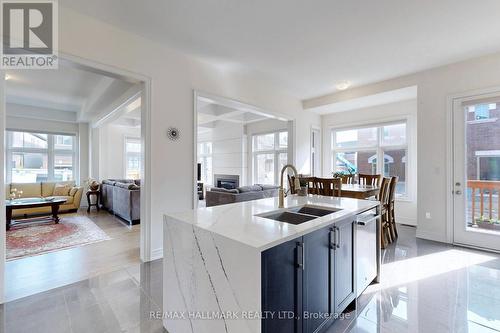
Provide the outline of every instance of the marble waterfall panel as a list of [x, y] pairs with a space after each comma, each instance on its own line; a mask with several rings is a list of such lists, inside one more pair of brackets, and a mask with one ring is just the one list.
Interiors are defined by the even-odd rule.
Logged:
[[261, 309], [261, 253], [256, 249], [202, 229], [195, 225], [179, 221], [165, 216], [164, 227], [164, 296], [164, 327], [171, 333], [183, 333], [187, 332], [198, 333], [257, 333], [261, 331], [261, 322], [258, 316]]

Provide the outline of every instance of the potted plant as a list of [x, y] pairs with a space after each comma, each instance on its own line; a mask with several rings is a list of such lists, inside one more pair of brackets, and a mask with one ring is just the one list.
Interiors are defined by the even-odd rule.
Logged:
[[345, 176], [349, 176], [354, 177], [354, 176], [356, 173], [356, 169], [350, 165], [346, 164], [348, 163], [343, 162], [343, 165], [345, 169], [345, 171], [336, 171], [332, 172], [333, 179], [334, 178], [342, 178]]

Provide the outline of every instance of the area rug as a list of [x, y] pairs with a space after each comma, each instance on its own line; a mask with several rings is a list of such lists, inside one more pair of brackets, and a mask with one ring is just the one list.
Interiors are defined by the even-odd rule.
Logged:
[[43, 222], [14, 226], [6, 234], [7, 260], [18, 259], [24, 257], [32, 256], [68, 248], [90, 244], [111, 239], [108, 235], [91, 220], [84, 216], [62, 216], [59, 224]]

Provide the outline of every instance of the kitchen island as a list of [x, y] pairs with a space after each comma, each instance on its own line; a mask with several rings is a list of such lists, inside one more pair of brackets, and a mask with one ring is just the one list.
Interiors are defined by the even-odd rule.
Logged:
[[[285, 208], [278, 210], [278, 198], [270, 198], [165, 215], [164, 222], [163, 323], [169, 333], [200, 332], [214, 333], [227, 332], [243, 333], [320, 332], [326, 329], [346, 308], [355, 306], [357, 297], [367, 284], [379, 280], [380, 264], [379, 240], [377, 236], [380, 227], [379, 214], [379, 203], [375, 201], [316, 196], [311, 195], [306, 197], [290, 196], [285, 199]], [[357, 241], [359, 235], [368, 233], [358, 231], [370, 221], [374, 224], [370, 240]], [[358, 246], [363, 245], [364, 257], [359, 259]], [[361, 261], [364, 269], [357, 269]], [[367, 270], [365, 266], [372, 266], [372, 270]]]

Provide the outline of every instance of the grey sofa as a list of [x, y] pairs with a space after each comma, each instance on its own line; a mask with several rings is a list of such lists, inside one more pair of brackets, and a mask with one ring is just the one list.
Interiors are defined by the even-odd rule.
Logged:
[[101, 201], [102, 207], [128, 222], [130, 225], [140, 223], [140, 180], [122, 179], [109, 179], [102, 181], [101, 187]]
[[222, 188], [212, 188], [206, 192], [206, 206], [209, 207], [239, 202], [255, 200], [265, 198], [274, 197], [278, 196], [278, 191], [279, 187], [272, 185], [264, 185], [258, 184], [251, 186], [245, 186], [230, 190]]

